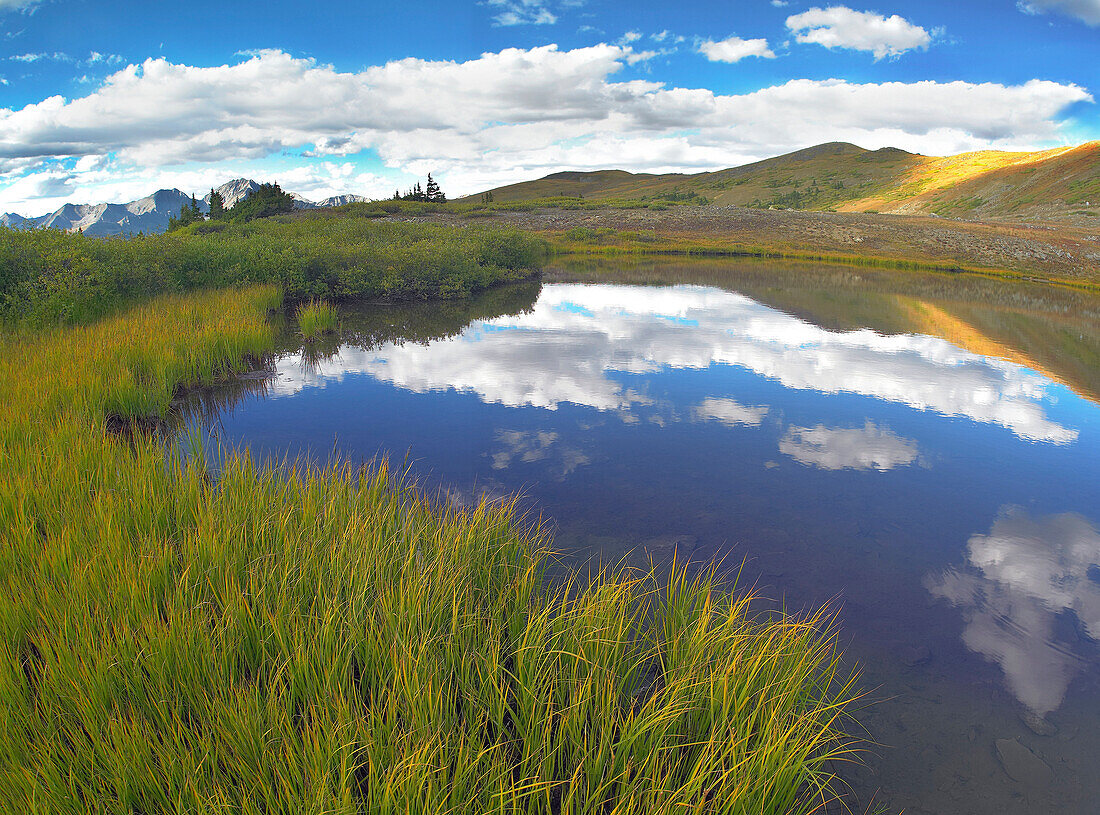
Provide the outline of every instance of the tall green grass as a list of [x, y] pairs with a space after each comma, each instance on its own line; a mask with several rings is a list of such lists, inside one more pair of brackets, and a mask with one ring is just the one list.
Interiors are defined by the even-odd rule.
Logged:
[[225, 456], [215, 477], [199, 455], [166, 455], [161, 441], [136, 434], [127, 443], [108, 434], [105, 416], [165, 412], [179, 383], [222, 378], [274, 342], [263, 314], [279, 301], [273, 287], [163, 297], [92, 325], [8, 334], [0, 342], [0, 675], [0, 811], [106, 813], [798, 813], [816, 811], [832, 796], [831, 761], [853, 750], [843, 725], [854, 693], [838, 667], [835, 638], [828, 617], [752, 620], [745, 602], [719, 589], [712, 572], [693, 578], [679, 568], [671, 581], [622, 571], [552, 586], [544, 579], [548, 542], [506, 506], [483, 503], [468, 511], [430, 503], [384, 465], [369, 469], [336, 463], [320, 470], [257, 464], [246, 454]]
[[301, 335], [308, 340], [314, 340], [326, 333], [335, 332], [338, 322], [336, 308], [331, 304], [312, 300], [308, 303], [300, 304], [295, 313]]

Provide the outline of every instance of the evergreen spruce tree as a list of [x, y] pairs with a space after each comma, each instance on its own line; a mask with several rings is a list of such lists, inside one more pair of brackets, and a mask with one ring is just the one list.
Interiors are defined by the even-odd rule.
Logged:
[[211, 188], [210, 196], [209, 211], [209, 217], [213, 220], [220, 220], [224, 218], [226, 213], [223, 196], [218, 192]]
[[227, 216], [235, 222], [242, 223], [256, 219], [290, 212], [294, 211], [294, 200], [292, 196], [282, 191], [277, 183], [262, 184], [243, 200], [237, 203]]
[[442, 191], [438, 183], [431, 176], [430, 172], [427, 177], [427, 181], [425, 191], [425, 201], [442, 203], [446, 201], [446, 196]]
[[169, 217], [169, 222], [168, 229], [169, 231], [187, 226], [196, 219], [194, 214], [195, 210], [194, 198], [192, 195], [192, 204], [185, 202], [181, 205], [181, 209], [178, 218]]

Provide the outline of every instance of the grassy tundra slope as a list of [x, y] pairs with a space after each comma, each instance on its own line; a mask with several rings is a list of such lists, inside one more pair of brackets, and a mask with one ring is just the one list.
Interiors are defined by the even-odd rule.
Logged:
[[[108, 418], [164, 414], [179, 385], [223, 378], [273, 346], [266, 313], [282, 299], [273, 285], [160, 296], [81, 326], [5, 327], [0, 348], [0, 666], [0, 811], [14, 813], [498, 813], [810, 812], [831, 796], [830, 760], [851, 751], [842, 729], [852, 685], [838, 677], [835, 641], [824, 618], [751, 620], [743, 602], [714, 589], [707, 578], [656, 585], [651, 577], [623, 574], [552, 588], [543, 581], [545, 542], [498, 504], [460, 510], [431, 504], [386, 471], [334, 464], [321, 471], [259, 465], [237, 454], [210, 473], [202, 456], [166, 455], [162, 440], [136, 433], [126, 441], [110, 434]], [[97, 255], [125, 244], [110, 242], [80, 250], [29, 283], [28, 291], [93, 292], [95, 304], [131, 298], [130, 289], [59, 281], [126, 267]], [[216, 271], [223, 243], [191, 243], [187, 258], [205, 258]]]
[[593, 200], [675, 200], [689, 195], [700, 196], [712, 204], [816, 210], [863, 211], [936, 215], [974, 219], [1004, 218], [1042, 220], [1057, 218], [1088, 224], [1089, 217], [1100, 216], [1100, 142], [1031, 153], [985, 151], [942, 158], [917, 155], [891, 148], [869, 151], [847, 143], [825, 144], [744, 166], [697, 174], [634, 174], [619, 170], [556, 173], [544, 178], [491, 190], [495, 203], [578, 196]]

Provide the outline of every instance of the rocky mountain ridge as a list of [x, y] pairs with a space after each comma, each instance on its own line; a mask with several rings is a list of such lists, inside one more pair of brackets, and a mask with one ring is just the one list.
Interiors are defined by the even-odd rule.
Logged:
[[[65, 204], [54, 212], [39, 217], [25, 217], [16, 213], [0, 213], [0, 225], [18, 229], [53, 228], [71, 232], [80, 231], [87, 235], [99, 237], [109, 236], [160, 233], [168, 229], [169, 219], [178, 215], [183, 206], [190, 203], [191, 196], [177, 189], [162, 189], [148, 196], [127, 203]], [[252, 179], [237, 178], [225, 183], [215, 189], [222, 197], [226, 208], [231, 208], [261, 186]], [[292, 192], [296, 207], [302, 209], [328, 208], [369, 200], [365, 196], [353, 195], [332, 196], [317, 203]], [[209, 210], [210, 193], [197, 201], [203, 213]]]

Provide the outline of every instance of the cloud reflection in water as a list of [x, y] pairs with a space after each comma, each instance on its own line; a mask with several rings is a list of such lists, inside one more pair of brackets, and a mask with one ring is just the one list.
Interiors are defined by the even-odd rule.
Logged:
[[916, 442], [899, 436], [868, 421], [863, 428], [827, 428], [821, 425], [811, 428], [791, 425], [779, 442], [779, 451], [804, 464], [828, 470], [850, 469], [885, 471], [910, 464], [917, 460], [919, 452]]
[[[475, 393], [485, 402], [552, 409], [565, 402], [628, 415], [645, 400], [608, 375], [614, 373], [643, 374], [667, 368], [705, 368], [715, 363], [739, 366], [793, 389], [859, 394], [942, 414], [1005, 427], [1024, 440], [1065, 444], [1077, 439], [1077, 431], [1047, 418], [1045, 407], [1051, 380], [1014, 363], [970, 353], [940, 338], [920, 335], [882, 335], [870, 330], [833, 332], [726, 290], [696, 286], [656, 287], [566, 284], [545, 286], [531, 312], [472, 323], [461, 335], [427, 344], [388, 344], [373, 350], [343, 347], [337, 357], [310, 371], [282, 365], [271, 395], [291, 393], [349, 373], [363, 373], [416, 392], [450, 389]], [[753, 424], [758, 408], [738, 406], [740, 412], [725, 417], [741, 424]], [[723, 422], [718, 403], [709, 402], [710, 417]]]
[[713, 420], [729, 426], [759, 426], [767, 415], [769, 408], [762, 406], [745, 406], [732, 399], [727, 398], [709, 397], [693, 409], [693, 415], [700, 420]]
[[496, 431], [495, 446], [490, 459], [493, 470], [505, 469], [516, 463], [544, 462], [548, 472], [560, 480], [574, 472], [577, 468], [591, 463], [590, 457], [578, 447], [560, 442], [559, 433], [544, 430], [530, 431], [504, 429]]
[[965, 622], [962, 638], [968, 648], [1000, 664], [1012, 692], [1020, 702], [1040, 716], [1058, 708], [1071, 681], [1085, 665], [1068, 644], [1055, 636], [1059, 615], [1071, 613], [1089, 638], [1100, 639], [1100, 535], [1087, 519], [1073, 512], [1035, 518], [1018, 509], [1008, 509], [993, 525], [989, 533], [972, 535], [967, 546], [969, 569], [951, 569], [925, 580], [927, 590], [962, 609]]

